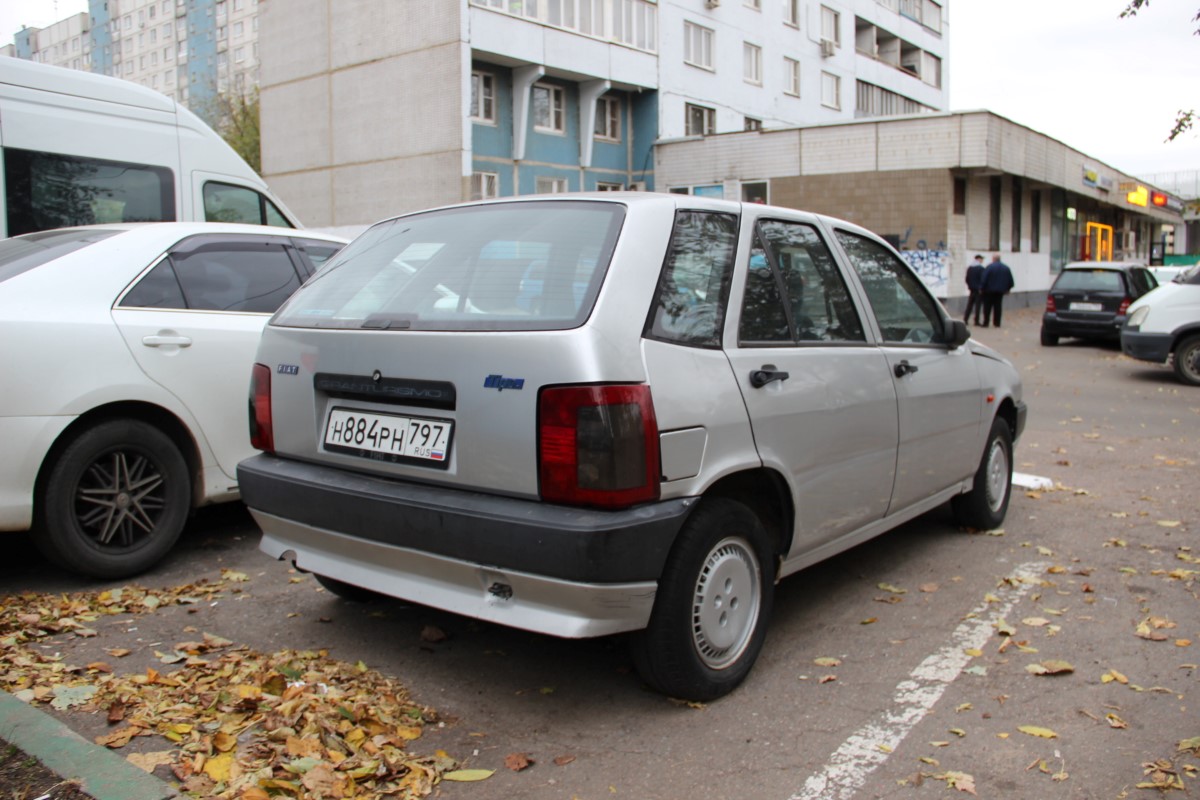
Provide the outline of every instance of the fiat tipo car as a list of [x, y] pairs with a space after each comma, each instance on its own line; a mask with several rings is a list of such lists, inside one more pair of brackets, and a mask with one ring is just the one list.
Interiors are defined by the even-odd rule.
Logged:
[[855, 225], [795, 210], [677, 195], [608, 193], [494, 201], [415, 213], [375, 224], [334, 258], [271, 319], [261, 342], [251, 388], [251, 436], [262, 453], [239, 464], [241, 493], [264, 532], [260, 549], [314, 573], [333, 592], [352, 597], [366, 590], [561, 638], [630, 632], [634, 661], [647, 683], [673, 696], [709, 700], [733, 690], [748, 674], [764, 643], [776, 581], [950, 501], [962, 525], [987, 530], [1003, 521], [1010, 497], [1013, 445], [1026, 419], [1019, 378], [1009, 361], [977, 342], [940, 305], [888, 243]]

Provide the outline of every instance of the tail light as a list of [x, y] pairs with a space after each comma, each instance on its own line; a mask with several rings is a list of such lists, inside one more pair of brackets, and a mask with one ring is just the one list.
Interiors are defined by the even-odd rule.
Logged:
[[1056, 305], [1053, 296], [1048, 294], [1047, 296], [1046, 303], [1045, 312], [1052, 313], [1056, 312]]
[[540, 492], [543, 501], [615, 509], [658, 499], [660, 486], [658, 432], [649, 385], [591, 385], [547, 388], [540, 394], [538, 411]]
[[268, 366], [255, 363], [252, 370], [249, 403], [249, 424], [251, 445], [255, 448], [267, 452], [274, 452], [273, 427], [271, 409], [271, 373]]
[[1129, 307], [1133, 299], [1127, 296], [1122, 299], [1117, 311], [1117, 314], [1122, 316], [1126, 314]]

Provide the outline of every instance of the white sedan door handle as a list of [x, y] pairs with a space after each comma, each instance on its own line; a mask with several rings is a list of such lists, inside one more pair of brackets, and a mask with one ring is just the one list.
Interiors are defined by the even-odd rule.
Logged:
[[191, 338], [175, 334], [160, 334], [156, 335], [148, 335], [143, 337], [142, 341], [145, 346], [152, 347], [157, 347], [167, 345], [175, 345], [181, 347], [189, 347], [192, 343]]

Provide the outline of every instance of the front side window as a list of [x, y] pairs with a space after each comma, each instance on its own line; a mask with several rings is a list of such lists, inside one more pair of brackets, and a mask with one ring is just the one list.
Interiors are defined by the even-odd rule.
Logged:
[[548, 132], [561, 133], [565, 131], [564, 90], [560, 87], [542, 84], [536, 84], [532, 90], [534, 124], [536, 129]]
[[648, 324], [647, 335], [656, 339], [704, 347], [719, 347], [736, 248], [738, 218], [730, 214], [680, 210], [676, 215], [671, 241]]
[[844, 280], [829, 249], [816, 231], [808, 224], [765, 220], [758, 224], [749, 262], [739, 330], [739, 342], [745, 344], [820, 342], [829, 343], [865, 342], [865, 334]]
[[608, 202], [548, 200], [470, 206], [411, 215], [374, 225], [331, 259], [279, 313], [273, 324], [289, 327], [394, 330], [559, 330], [581, 326], [590, 313], [608, 266], [625, 213], [623, 205]]
[[274, 204], [262, 194], [252, 189], [218, 182], [209, 181], [204, 184], [203, 197], [206, 222], [227, 222], [265, 225], [290, 228], [294, 227]]
[[4, 152], [7, 229], [10, 236], [55, 228], [103, 223], [172, 221], [176, 218], [173, 172], [167, 168], [140, 164], [76, 157], [5, 147]]
[[921, 281], [905, 263], [880, 243], [862, 236], [839, 230], [836, 234], [863, 286], [886, 343], [921, 344], [935, 344], [945, 342], [942, 319], [937, 304]]
[[471, 73], [471, 102], [470, 115], [473, 121], [494, 124], [496, 120], [494, 76], [490, 74], [476, 71]]
[[688, 64], [710, 70], [713, 70], [713, 49], [714, 31], [694, 23], [685, 21], [684, 26], [684, 61]]
[[710, 108], [687, 103], [685, 108], [686, 118], [686, 135], [709, 135], [715, 133], [715, 110]]

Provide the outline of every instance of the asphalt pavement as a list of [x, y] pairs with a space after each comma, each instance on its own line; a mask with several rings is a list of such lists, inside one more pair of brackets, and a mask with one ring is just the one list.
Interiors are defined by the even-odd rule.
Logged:
[[[718, 702], [692, 706], [649, 692], [635, 677], [622, 637], [571, 642], [515, 631], [391, 600], [356, 606], [329, 596], [311, 579], [257, 553], [254, 524], [238, 506], [206, 510], [192, 524], [176, 552], [137, 584], [162, 588], [218, 580], [224, 568], [246, 576], [240, 587], [205, 602], [97, 624], [95, 636], [56, 636], [38, 645], [74, 664], [92, 663], [116, 648], [129, 651], [116, 666], [132, 673], [159, 665], [165, 645], [208, 631], [264, 652], [280, 648], [327, 648], [334, 657], [394, 676], [439, 718], [413, 745], [424, 752], [446, 751], [464, 767], [495, 770], [484, 782], [438, 785], [441, 798], [606, 798], [814, 800], [906, 797], [1115, 798], [1165, 790], [1172, 780], [1195, 791], [1200, 757], [1179, 744], [1200, 735], [1195, 694], [1200, 688], [1199, 504], [1196, 499], [1200, 390], [1177, 383], [1169, 368], [1128, 360], [1115, 345], [1066, 342], [1054, 349], [1038, 344], [1038, 309], [1007, 313], [1004, 326], [974, 332], [1013, 360], [1023, 376], [1031, 416], [1016, 452], [1016, 471], [1048, 479], [1049, 488], [1016, 490], [1002, 531], [960, 531], [944, 508], [782, 582], [769, 638], [754, 672], [739, 690]], [[57, 573], [25, 543], [16, 543], [0, 567], [3, 590], [56, 593], [113, 588]], [[110, 729], [103, 715], [48, 709], [35, 712], [90, 741]], [[0, 735], [26, 747], [29, 742], [0, 724]], [[125, 749], [162, 748], [143, 736]]]

